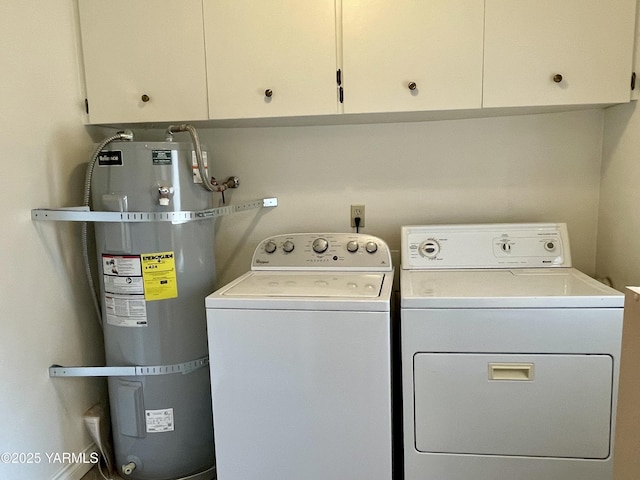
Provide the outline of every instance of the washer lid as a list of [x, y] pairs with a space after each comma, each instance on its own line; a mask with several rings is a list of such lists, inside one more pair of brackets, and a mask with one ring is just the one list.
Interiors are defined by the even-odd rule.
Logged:
[[413, 271], [401, 271], [401, 308], [577, 308], [622, 307], [624, 303], [623, 294], [601, 283], [573, 268], [534, 269]]
[[297, 272], [277, 271], [251, 271], [206, 297], [206, 308], [246, 308], [324, 310], [344, 310], [389, 311], [391, 291], [393, 280], [393, 273], [375, 272], [360, 273], [354, 272], [301, 271]]
[[379, 273], [362, 274], [337, 272], [333, 273], [298, 272], [296, 273], [284, 272], [259, 273], [255, 272], [246, 277], [243, 281], [235, 284], [220, 294], [224, 297], [322, 297], [377, 298], [380, 294], [385, 274]]

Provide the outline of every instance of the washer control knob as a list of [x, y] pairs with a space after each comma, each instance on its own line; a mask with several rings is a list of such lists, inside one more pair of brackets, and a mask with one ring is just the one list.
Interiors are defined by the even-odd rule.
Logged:
[[553, 252], [556, 248], [556, 244], [553, 240], [549, 240], [544, 243], [544, 247], [546, 251]]
[[275, 242], [271, 241], [271, 240], [266, 243], [264, 248], [266, 253], [271, 254], [275, 252], [277, 247], [275, 243]]
[[357, 252], [359, 247], [358, 243], [356, 240], [352, 240], [348, 242], [346, 247], [348, 252], [353, 253]]
[[327, 240], [323, 238], [316, 238], [313, 242], [312, 247], [314, 252], [320, 254], [320, 253], [324, 253], [328, 248], [329, 244]]
[[500, 245], [501, 250], [505, 252], [505, 253], [509, 253], [511, 250], [511, 244], [507, 241], [503, 241]]
[[295, 246], [293, 242], [289, 240], [288, 240], [283, 243], [282, 248], [285, 253], [290, 253], [294, 250]]
[[372, 241], [370, 241], [366, 243], [365, 248], [366, 251], [371, 254], [375, 253], [378, 249], [378, 244]]
[[264, 251], [268, 253], [272, 253], [276, 251], [276, 242], [272, 241], [274, 240], [269, 240], [268, 242], [264, 244]]
[[436, 258], [440, 251], [440, 246], [438, 242], [433, 239], [428, 239], [422, 243], [419, 247], [419, 251], [422, 256], [431, 259]]

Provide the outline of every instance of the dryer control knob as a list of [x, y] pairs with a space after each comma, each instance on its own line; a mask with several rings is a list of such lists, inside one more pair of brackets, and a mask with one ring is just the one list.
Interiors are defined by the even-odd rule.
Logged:
[[277, 247], [274, 241], [268, 241], [265, 245], [265, 252], [271, 254], [275, 252]]
[[354, 240], [352, 240], [348, 242], [346, 248], [348, 252], [353, 253], [357, 252], [359, 247], [358, 242]]
[[419, 251], [422, 256], [431, 259], [436, 258], [440, 251], [440, 246], [438, 242], [433, 239], [428, 239], [422, 243], [419, 247]]
[[288, 240], [283, 243], [282, 248], [285, 253], [290, 253], [294, 250], [295, 246], [293, 242], [289, 240]]
[[378, 249], [378, 245], [374, 242], [372, 241], [370, 241], [366, 243], [365, 248], [367, 252], [371, 254], [375, 253]]
[[550, 240], [545, 242], [544, 247], [547, 251], [552, 252], [556, 249], [556, 243], [552, 240]]
[[324, 253], [328, 248], [329, 244], [327, 240], [323, 238], [318, 238], [313, 241], [312, 247], [314, 252], [319, 253]]

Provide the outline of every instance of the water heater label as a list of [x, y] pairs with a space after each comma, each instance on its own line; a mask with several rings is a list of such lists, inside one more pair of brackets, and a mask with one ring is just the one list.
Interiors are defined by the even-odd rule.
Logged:
[[[199, 168], [197, 160], [197, 156], [195, 151], [192, 151], [192, 161], [193, 179], [194, 183], [199, 184], [203, 183], [202, 177], [201, 177]], [[206, 150], [201, 152], [202, 155], [203, 167], [206, 176], [208, 177], [208, 159]]]
[[172, 150], [152, 150], [152, 159], [153, 165], [172, 165]]
[[159, 252], [155, 253], [146, 253], [141, 255], [145, 297], [147, 301], [170, 299], [178, 297], [177, 285], [177, 281], [174, 252]]
[[136, 255], [120, 255], [102, 254], [103, 274], [107, 276], [136, 277], [141, 277], [142, 273], [140, 262], [140, 256]]
[[139, 255], [120, 255], [102, 254], [102, 266], [104, 290], [105, 294], [104, 299], [106, 322], [111, 325], [126, 327], [146, 327], [148, 323], [142, 273], [141, 260]]
[[155, 410], [145, 410], [146, 430], [147, 433], [154, 433], [174, 431], [174, 415], [173, 408], [165, 408], [167, 409]]
[[122, 151], [110, 151], [102, 150], [98, 156], [98, 166], [123, 166], [123, 158]]
[[104, 301], [106, 313], [106, 320], [108, 324], [116, 326], [129, 327], [146, 327], [148, 323], [147, 319], [146, 302], [143, 295], [117, 295], [105, 293]]

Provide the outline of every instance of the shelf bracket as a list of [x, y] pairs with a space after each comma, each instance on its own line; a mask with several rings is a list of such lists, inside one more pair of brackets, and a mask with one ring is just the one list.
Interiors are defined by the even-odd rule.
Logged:
[[109, 366], [77, 367], [79, 366], [68, 367], [57, 365], [53, 365], [49, 367], [49, 377], [121, 377], [144, 376], [152, 376], [174, 374], [180, 373], [187, 374], [209, 365], [209, 357], [206, 356], [199, 359], [178, 364], [153, 366]]
[[277, 207], [277, 198], [265, 198], [232, 205], [223, 206], [205, 210], [195, 211], [151, 212], [127, 212], [93, 211], [84, 206], [55, 209], [31, 209], [31, 220], [46, 221], [106, 222], [168, 222], [176, 224], [215, 218], [253, 209]]

